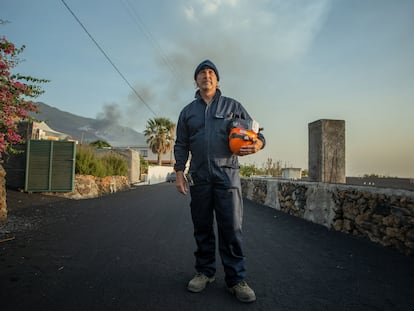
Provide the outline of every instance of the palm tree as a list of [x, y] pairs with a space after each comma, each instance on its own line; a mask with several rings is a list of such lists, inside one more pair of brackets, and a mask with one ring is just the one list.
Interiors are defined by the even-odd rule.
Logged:
[[157, 153], [157, 159], [158, 165], [161, 165], [161, 154], [165, 154], [172, 150], [174, 144], [175, 136], [174, 137], [175, 129], [175, 125], [170, 119], [166, 118], [158, 117], [160, 118], [149, 119], [147, 122], [146, 129], [144, 130], [144, 134], [147, 138], [147, 142], [153, 153]]

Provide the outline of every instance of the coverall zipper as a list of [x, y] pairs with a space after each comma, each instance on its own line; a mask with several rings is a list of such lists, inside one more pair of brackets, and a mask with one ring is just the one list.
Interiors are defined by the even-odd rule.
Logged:
[[208, 123], [210, 123], [209, 120], [209, 109], [213, 102], [209, 103], [211, 104], [206, 104], [205, 113], [205, 118], [204, 122], [205, 126], [205, 141], [207, 148], [207, 156], [208, 172], [211, 177], [211, 172], [210, 153], [210, 132]]

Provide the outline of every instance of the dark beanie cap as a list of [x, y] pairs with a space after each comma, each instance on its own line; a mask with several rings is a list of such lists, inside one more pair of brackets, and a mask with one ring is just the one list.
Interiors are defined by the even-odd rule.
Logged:
[[217, 77], [218, 82], [219, 80], [219, 74], [217, 69], [215, 65], [209, 60], [205, 60], [199, 64], [196, 69], [194, 75], [194, 80], [196, 80], [196, 78], [199, 72], [207, 68], [208, 68], [212, 69], [215, 73]]

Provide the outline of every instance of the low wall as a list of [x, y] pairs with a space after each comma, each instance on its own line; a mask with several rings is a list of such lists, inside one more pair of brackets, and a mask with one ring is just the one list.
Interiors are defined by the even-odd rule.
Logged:
[[164, 182], [166, 182], [167, 174], [173, 172], [173, 167], [169, 166], [149, 166], [148, 168], [147, 181], [146, 179], [147, 184], [156, 184]]
[[89, 175], [75, 175], [75, 186], [73, 192], [63, 192], [43, 193], [45, 194], [68, 198], [73, 199], [84, 199], [100, 197], [100, 196], [115, 193], [121, 191], [130, 189], [130, 184], [129, 179], [125, 176], [109, 176], [102, 178], [97, 177]]
[[247, 178], [242, 180], [242, 186], [243, 196], [253, 201], [324, 226], [330, 229], [368, 238], [372, 241], [388, 247], [393, 247], [408, 255], [414, 255], [414, 191], [335, 184], [283, 180], [277, 179]]
[[7, 213], [6, 194], [6, 182], [5, 175], [6, 177], [6, 172], [3, 168], [1, 161], [0, 162], [0, 223], [6, 222], [7, 218]]

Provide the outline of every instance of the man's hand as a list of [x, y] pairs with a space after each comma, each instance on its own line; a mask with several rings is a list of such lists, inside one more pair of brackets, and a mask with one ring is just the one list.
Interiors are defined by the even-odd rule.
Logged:
[[182, 171], [177, 171], [176, 174], [176, 185], [177, 191], [184, 195], [186, 195], [188, 191], [188, 187], [184, 176], [184, 172]]
[[251, 145], [243, 146], [240, 148], [239, 155], [242, 156], [243, 156], [256, 153], [257, 152], [262, 149], [263, 145], [263, 142], [259, 139], [256, 138]]

